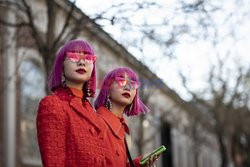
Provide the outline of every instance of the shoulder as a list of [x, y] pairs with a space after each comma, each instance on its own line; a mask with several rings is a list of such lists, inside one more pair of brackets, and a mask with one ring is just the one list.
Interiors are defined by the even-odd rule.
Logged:
[[52, 126], [56, 125], [60, 126], [65, 124], [67, 120], [68, 117], [66, 112], [64, 109], [60, 100], [57, 96], [53, 95], [50, 95], [46, 96], [42, 99], [41, 100], [38, 107], [36, 119], [37, 123], [37, 127], [43, 127], [43, 125], [47, 124]]
[[41, 100], [38, 107], [38, 114], [42, 114], [51, 113], [51, 114], [53, 113], [58, 115], [59, 114], [64, 114], [64, 111], [62, 103], [59, 97], [53, 94], [46, 96], [43, 98]]
[[39, 106], [51, 106], [58, 105], [60, 100], [56, 95], [52, 94], [47, 96], [46, 96], [43, 98], [41, 100], [39, 104]]

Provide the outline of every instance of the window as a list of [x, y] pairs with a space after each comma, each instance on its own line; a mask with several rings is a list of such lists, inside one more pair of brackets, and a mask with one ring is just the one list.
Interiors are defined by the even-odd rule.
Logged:
[[166, 146], [167, 149], [162, 156], [162, 162], [163, 160], [162, 164], [163, 164], [162, 166], [172, 167], [173, 166], [172, 163], [172, 153], [171, 148], [172, 150], [171, 137], [171, 129], [170, 124], [166, 123], [163, 123], [162, 130], [161, 129], [161, 134], [162, 144]]

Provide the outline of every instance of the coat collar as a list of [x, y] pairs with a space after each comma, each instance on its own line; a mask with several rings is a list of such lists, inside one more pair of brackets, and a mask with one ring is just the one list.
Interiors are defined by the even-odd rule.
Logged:
[[106, 108], [107, 107], [102, 106], [97, 109], [97, 112], [106, 123], [109, 127], [115, 136], [119, 138], [120, 139], [124, 139], [125, 133], [124, 135], [124, 130], [128, 135], [129, 133], [129, 129], [124, 118], [120, 118], [115, 115]]
[[77, 97], [83, 100], [87, 100], [86, 99], [84, 95], [82, 90], [79, 90], [75, 88], [70, 88], [66, 86], [60, 86], [62, 87], [58, 87], [53, 93], [57, 95], [61, 100], [65, 100], [68, 101], [75, 97]]
[[71, 92], [74, 96], [79, 98], [82, 99], [83, 99], [84, 96], [83, 91], [75, 88], [69, 88]]
[[73, 88], [63, 87], [59, 87], [59, 88], [55, 90], [54, 94], [58, 96], [61, 100], [70, 102], [69, 103], [70, 107], [72, 107], [74, 110], [76, 112], [83, 117], [84, 117], [100, 131], [101, 131], [102, 127], [98, 124], [99, 121], [95, 112], [92, 106], [89, 101], [85, 98], [82, 91]]

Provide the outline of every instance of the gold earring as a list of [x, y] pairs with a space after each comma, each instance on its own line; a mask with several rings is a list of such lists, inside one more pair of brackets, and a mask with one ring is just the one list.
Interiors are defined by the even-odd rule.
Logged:
[[112, 103], [110, 99], [110, 95], [109, 97], [108, 95], [107, 100], [105, 105], [107, 109], [111, 111], [112, 107]]

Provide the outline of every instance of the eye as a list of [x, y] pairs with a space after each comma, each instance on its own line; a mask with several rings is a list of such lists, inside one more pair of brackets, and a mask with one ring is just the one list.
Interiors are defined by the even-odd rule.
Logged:
[[96, 56], [87, 54], [85, 54], [85, 59], [84, 57], [85, 61], [86, 61], [90, 63], [91, 63], [95, 62], [96, 58]]
[[92, 60], [92, 56], [87, 54], [86, 56], [85, 54], [85, 60]]
[[133, 80], [131, 80], [130, 83], [133, 84], [137, 84], [137, 82]]
[[69, 52], [68, 54], [67, 52], [67, 57], [70, 58], [75, 58], [76, 59], [80, 57], [75, 53], [73, 53]]
[[66, 53], [66, 58], [68, 58], [71, 62], [75, 62], [79, 61], [79, 57], [78, 54], [70, 52]]
[[127, 81], [123, 79], [117, 81], [120, 86], [126, 86]]

